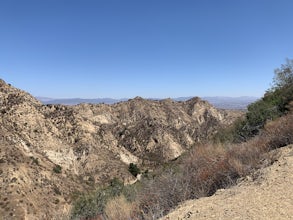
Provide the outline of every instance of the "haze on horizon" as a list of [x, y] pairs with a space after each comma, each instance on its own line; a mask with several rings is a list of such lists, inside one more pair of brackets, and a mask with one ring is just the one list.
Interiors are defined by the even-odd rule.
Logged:
[[45, 0], [41, 1], [33, 0], [5, 0], [0, 2], [0, 77], [12, 85], [27, 91], [36, 96], [56, 98], [128, 98], [139, 96], [146, 98], [153, 97], [159, 98], [195, 96], [250, 96], [261, 97], [270, 86], [275, 70], [287, 59], [293, 57], [293, 47], [292, 40], [293, 0], [221, 0], [180, 1], [176, 0], [121, 0]]

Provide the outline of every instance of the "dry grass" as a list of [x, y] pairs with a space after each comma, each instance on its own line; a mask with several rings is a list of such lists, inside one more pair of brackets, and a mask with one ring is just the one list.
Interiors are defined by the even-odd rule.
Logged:
[[269, 141], [269, 146], [273, 149], [285, 146], [289, 144], [293, 143], [293, 114], [289, 114], [289, 115], [280, 118], [274, 121], [267, 123], [264, 130], [265, 135], [268, 137]]
[[128, 202], [124, 196], [119, 196], [108, 202], [105, 209], [105, 213], [108, 219], [111, 220], [129, 220], [134, 219], [134, 213], [136, 209], [136, 206], [132, 203]]

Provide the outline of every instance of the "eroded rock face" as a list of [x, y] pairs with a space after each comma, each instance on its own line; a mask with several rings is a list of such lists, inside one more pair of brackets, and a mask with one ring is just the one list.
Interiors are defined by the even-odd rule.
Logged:
[[[133, 163], [150, 167], [162, 162], [174, 159], [198, 142], [205, 140], [216, 131], [219, 126], [233, 121], [233, 117], [227, 112], [218, 110], [206, 102], [198, 98], [194, 98], [185, 102], [175, 102], [169, 99], [160, 101], [150, 101], [138, 97], [134, 99], [112, 105], [98, 104], [100, 105], [84, 104], [73, 106], [51, 105], [43, 105], [29, 94], [13, 87], [0, 80], [0, 177], [1, 184], [0, 189], [0, 215], [8, 219], [18, 219], [22, 218], [31, 219], [49, 218], [61, 212], [65, 212], [69, 209], [74, 191], [80, 191], [88, 189], [97, 184], [101, 184], [117, 176], [127, 183], [133, 181], [133, 177], [127, 171], [128, 164]], [[59, 165], [63, 168], [60, 174], [53, 171], [55, 165]]]

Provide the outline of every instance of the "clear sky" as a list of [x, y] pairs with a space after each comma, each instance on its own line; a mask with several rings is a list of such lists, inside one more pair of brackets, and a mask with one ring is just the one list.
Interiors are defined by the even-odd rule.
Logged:
[[162, 98], [167, 97], [194, 96], [262, 96], [271, 83], [275, 69], [285, 62], [285, 58], [293, 59], [293, 0], [0, 0], [0, 78], [36, 96], [59, 98], [99, 98], [103, 97], [120, 98], [129, 98], [137, 96]]

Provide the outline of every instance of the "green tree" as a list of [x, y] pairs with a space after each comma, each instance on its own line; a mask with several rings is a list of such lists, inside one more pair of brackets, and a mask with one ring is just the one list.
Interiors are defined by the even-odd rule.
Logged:
[[224, 142], [228, 141], [239, 142], [245, 141], [254, 136], [257, 135], [264, 126], [267, 121], [273, 120], [287, 113], [290, 109], [290, 104], [293, 100], [293, 60], [287, 60], [285, 65], [284, 63], [281, 67], [275, 70], [275, 75], [273, 79], [273, 85], [265, 94], [261, 99], [253, 103], [248, 106], [248, 110], [243, 120], [238, 120], [232, 127], [219, 132], [215, 138], [217, 140]]
[[292, 85], [293, 81], [293, 60], [291, 60], [287, 59], [285, 64], [283, 64], [282, 63], [281, 68], [277, 68], [275, 71], [275, 75], [273, 81], [274, 87], [272, 88], [277, 89], [282, 88], [288, 86], [288, 85]]

